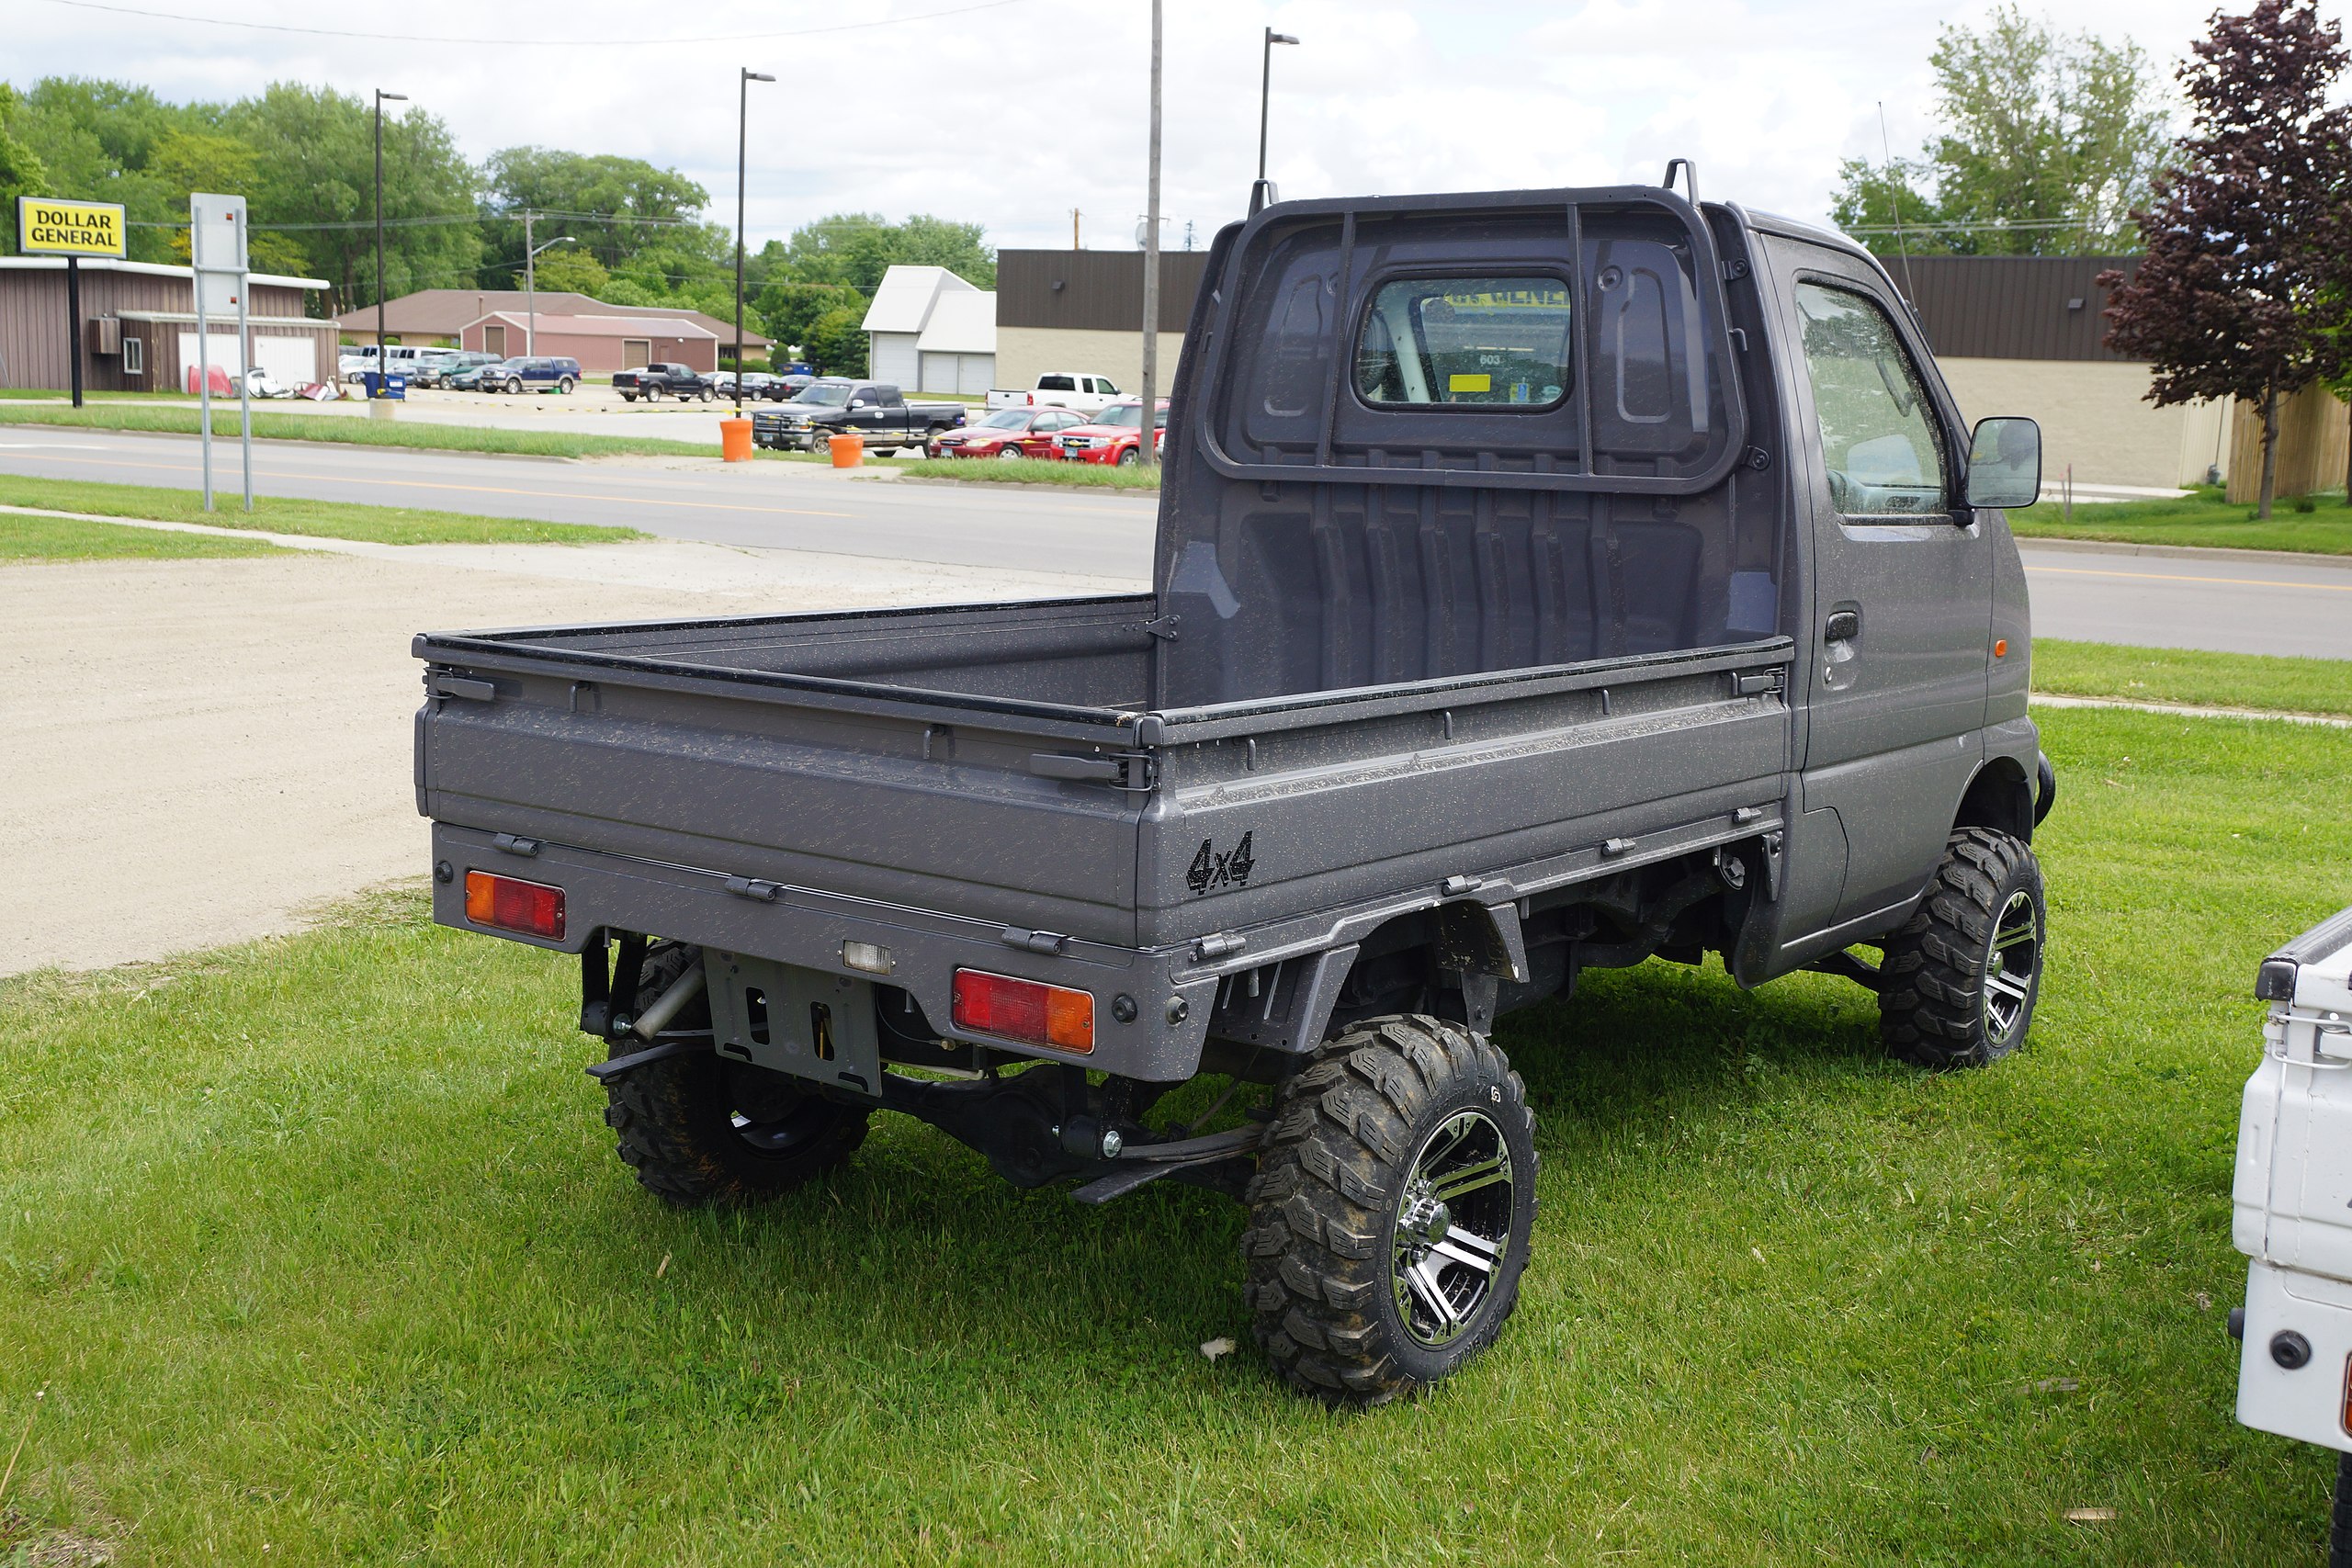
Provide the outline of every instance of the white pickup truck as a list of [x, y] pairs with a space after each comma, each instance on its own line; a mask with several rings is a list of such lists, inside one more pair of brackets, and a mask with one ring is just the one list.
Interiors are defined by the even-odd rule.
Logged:
[[2247, 1426], [2339, 1450], [2332, 1565], [2352, 1563], [2352, 908], [2345, 909], [2273, 953], [2257, 972], [2256, 997], [2272, 1004], [2265, 1030], [2265, 1055], [2244, 1092], [2233, 1197], [2234, 1245], [2251, 1258], [2245, 1307], [2231, 1314], [2232, 1331], [2243, 1340], [2237, 1416]]
[[985, 396], [989, 410], [1027, 407], [1060, 407], [1094, 414], [1122, 395], [1109, 378], [1091, 374], [1057, 372], [1041, 374], [1033, 389], [991, 389]]

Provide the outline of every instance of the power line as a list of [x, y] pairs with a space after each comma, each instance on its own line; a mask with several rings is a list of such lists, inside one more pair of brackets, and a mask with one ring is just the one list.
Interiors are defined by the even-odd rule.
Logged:
[[260, 31], [373, 41], [511, 47], [643, 48], [668, 45], [704, 45], [796, 39], [958, 17], [1025, 2], [1022, 0], [989, 0], [906, 17], [836, 24], [811, 28], [681, 38], [589, 39], [542, 36], [535, 38], [486, 38], [367, 32], [194, 16], [106, 3], [102, 0], [47, 0], [72, 8], [183, 23], [209, 25]]

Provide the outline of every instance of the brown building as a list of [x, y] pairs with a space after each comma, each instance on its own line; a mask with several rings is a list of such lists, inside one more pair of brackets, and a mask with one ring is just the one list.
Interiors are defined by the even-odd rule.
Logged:
[[[531, 299], [520, 289], [439, 288], [423, 290], [384, 301], [384, 330], [387, 341], [409, 344], [458, 344], [470, 325], [496, 312], [527, 316]], [[707, 332], [731, 354], [734, 333], [732, 321], [722, 322], [704, 313], [670, 307], [642, 307], [608, 304], [581, 293], [538, 289], [535, 304], [543, 327], [548, 316], [628, 316], [685, 321]], [[334, 321], [342, 334], [356, 342], [372, 342], [377, 330], [377, 310], [370, 306], [347, 310]], [[766, 352], [771, 341], [746, 327], [742, 337], [747, 355]], [[542, 340], [541, 354], [571, 352], [545, 347]], [[523, 353], [519, 337], [509, 352]], [[463, 346], [475, 346], [469, 338]]]
[[678, 363], [707, 375], [716, 370], [720, 343], [710, 331], [683, 318], [601, 315], [554, 315], [543, 310], [533, 320], [521, 311], [500, 310], [466, 324], [459, 333], [463, 348], [508, 355], [556, 355], [575, 358], [584, 372], [603, 372], [639, 367], [655, 362]]
[[[66, 261], [61, 257], [0, 257], [0, 387], [69, 390], [74, 355], [81, 357], [85, 389], [144, 391], [189, 389], [198, 358], [194, 276], [189, 268], [99, 258], [80, 260], [80, 319], [69, 324]], [[310, 298], [330, 287], [324, 280], [253, 274], [246, 306], [254, 364], [288, 385], [334, 380], [336, 335], [332, 322], [305, 314]], [[232, 375], [240, 367], [234, 304], [217, 300], [206, 318], [209, 362]]]

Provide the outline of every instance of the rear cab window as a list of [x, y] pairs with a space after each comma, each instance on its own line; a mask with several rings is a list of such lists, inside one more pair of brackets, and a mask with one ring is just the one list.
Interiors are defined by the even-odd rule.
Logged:
[[1039, 377], [1036, 390], [1070, 392], [1077, 390], [1072, 377], [1065, 375], [1047, 375]]
[[1459, 405], [1554, 408], [1568, 395], [1571, 358], [1570, 288], [1564, 278], [1535, 276], [1394, 279], [1378, 287], [1360, 328], [1355, 353], [1355, 382], [1359, 396], [1375, 407]]

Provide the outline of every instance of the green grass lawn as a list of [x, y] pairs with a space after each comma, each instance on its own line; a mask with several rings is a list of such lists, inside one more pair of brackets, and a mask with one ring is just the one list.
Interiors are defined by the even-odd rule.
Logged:
[[[1930, 1077], [1883, 1060], [1865, 994], [1821, 975], [1741, 992], [1713, 968], [1597, 973], [1575, 1000], [1505, 1020], [1497, 1035], [1528, 1081], [1544, 1158], [1536, 1255], [1518, 1317], [1481, 1362], [1418, 1404], [1340, 1417], [1278, 1391], [1248, 1345], [1235, 1205], [1157, 1187], [1097, 1211], [1000, 1184], [977, 1157], [922, 1125], [885, 1118], [848, 1170], [779, 1208], [675, 1214], [638, 1190], [613, 1156], [565, 960], [425, 925], [416, 894], [369, 901], [329, 930], [151, 966], [0, 982], [12, 1035], [0, 1122], [0, 1438], [12, 1443], [45, 1388], [0, 1529], [24, 1557], [68, 1533], [116, 1544], [124, 1563], [1112, 1563], [2301, 1564], [2318, 1561], [2334, 1456], [2238, 1427], [2226, 1310], [2242, 1298], [2227, 1201], [2239, 1088], [2259, 1053], [2256, 960], [2352, 896], [2339, 826], [2352, 735], [2275, 724], [2052, 710], [2044, 740], [2070, 790], [2041, 836], [2052, 906], [2052, 972], [2030, 1043], [1990, 1072]], [[1245, 1348], [1212, 1365], [1195, 1348], [1222, 1336]]]
[[[628, 436], [606, 436], [547, 430], [523, 430], [355, 416], [255, 412], [252, 421], [255, 437], [350, 445], [502, 455], [521, 455], [578, 458], [604, 456], [718, 456], [718, 411], [714, 406], [709, 442]], [[102, 407], [0, 405], [0, 424], [26, 423], [141, 432], [196, 434], [201, 429], [201, 410], [189, 404], [158, 406], [111, 402]], [[241, 427], [236, 404], [216, 404], [213, 424], [216, 436], [238, 437]]]
[[2066, 694], [2352, 716], [2352, 661], [2213, 653], [2038, 638], [2032, 648], [2032, 682], [2035, 691]]
[[184, 558], [280, 555], [291, 552], [262, 540], [165, 532], [76, 518], [0, 514], [0, 564], [127, 558]]
[[[401, 507], [256, 496], [253, 513], [243, 512], [242, 495], [233, 489], [216, 490], [216, 511], [205, 512], [199, 491], [81, 480], [59, 480], [0, 474], [0, 505], [34, 507], [91, 514], [203, 524], [214, 526], [397, 544], [458, 543], [605, 543], [647, 536], [632, 529], [497, 517]], [[157, 542], [149, 549], [121, 551], [130, 554], [231, 553], [185, 550], [168, 542], [190, 537], [149, 530], [121, 529], [122, 534], [144, 534]], [[0, 514], [0, 538], [42, 519]]]
[[2145, 544], [2269, 549], [2322, 554], [2352, 554], [2352, 507], [2346, 507], [2341, 492], [2310, 497], [2312, 512], [2297, 512], [2295, 498], [2278, 498], [2270, 522], [2255, 522], [2253, 506], [2226, 503], [2218, 489], [2201, 488], [2188, 498], [2075, 504], [2072, 524], [2065, 522], [2061, 506], [2048, 502], [2008, 513], [2012, 530], [2020, 537], [2070, 538]]
[[1123, 468], [1114, 466], [1048, 459], [939, 458], [910, 461], [899, 466], [909, 476], [982, 482], [1048, 483], [1080, 488], [1157, 491], [1159, 487], [1159, 470], [1137, 466]]

